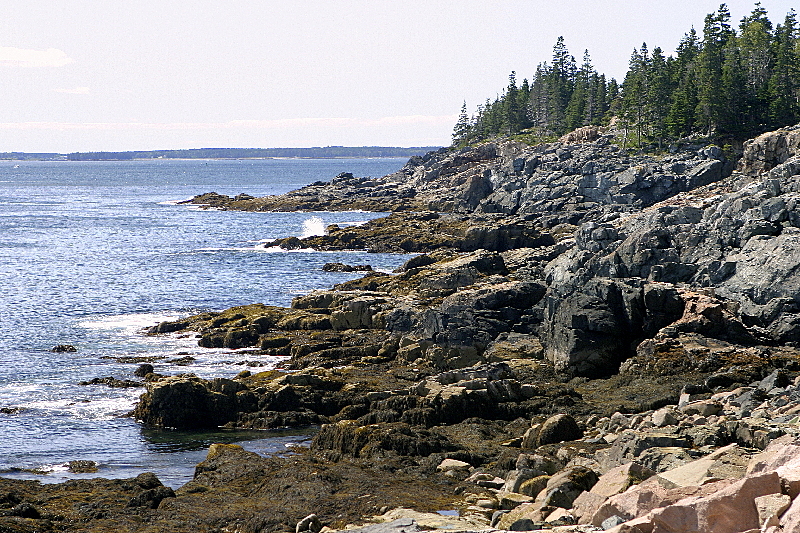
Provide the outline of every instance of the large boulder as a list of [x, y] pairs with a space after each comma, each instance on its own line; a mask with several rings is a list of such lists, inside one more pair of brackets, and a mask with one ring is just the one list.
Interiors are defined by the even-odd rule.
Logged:
[[175, 376], [147, 384], [147, 391], [141, 397], [134, 410], [134, 416], [146, 424], [158, 427], [168, 427], [184, 429], [214, 428], [225, 424], [236, 419], [240, 401], [244, 401], [249, 391], [243, 384], [229, 379], [219, 378], [209, 381], [192, 376]]
[[754, 176], [770, 170], [798, 153], [800, 146], [800, 128], [796, 126], [765, 133], [755, 138], [745, 142], [742, 157], [737, 166], [738, 171]]
[[549, 418], [543, 423], [539, 429], [537, 441], [539, 446], [567, 441], [577, 440], [583, 438], [583, 432], [571, 415], [565, 414], [558, 414]]
[[312, 450], [322, 450], [331, 451], [346, 456], [367, 458], [380, 456], [390, 453], [405, 456], [427, 456], [433, 453], [452, 451], [454, 446], [443, 436], [421, 428], [402, 423], [382, 423], [363, 426], [350, 420], [324, 425], [313, 439], [311, 446]]

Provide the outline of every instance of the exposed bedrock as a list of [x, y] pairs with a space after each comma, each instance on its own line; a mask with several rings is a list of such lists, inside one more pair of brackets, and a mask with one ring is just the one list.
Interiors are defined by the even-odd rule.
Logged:
[[[291, 309], [249, 307], [158, 325], [152, 332], [197, 330], [202, 346], [261, 349], [265, 354], [287, 356], [286, 369], [358, 364], [410, 365], [438, 372], [498, 361], [527, 359], [562, 376], [608, 377], [637, 354], [641, 343], [692, 334], [744, 348], [785, 346], [800, 342], [800, 267], [800, 170], [797, 128], [788, 128], [748, 141], [736, 171], [717, 146], [690, 146], [659, 157], [632, 155], [617, 148], [606, 134], [585, 142], [561, 142], [531, 147], [508, 141], [455, 152], [441, 151], [413, 159], [398, 173], [382, 178], [340, 177], [287, 195], [219, 204], [229, 209], [289, 209], [299, 197], [308, 208], [336, 198], [357, 208], [362, 201], [382, 202], [382, 209], [432, 209], [436, 211], [399, 212], [358, 227], [331, 229], [327, 235], [297, 241], [303, 246], [425, 252], [394, 273], [370, 272], [362, 278], [294, 299]], [[345, 203], [332, 202], [330, 208], [344, 208]]]

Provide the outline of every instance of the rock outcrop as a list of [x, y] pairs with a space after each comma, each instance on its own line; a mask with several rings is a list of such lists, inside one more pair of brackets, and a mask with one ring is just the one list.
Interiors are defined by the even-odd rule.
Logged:
[[[252, 210], [368, 209], [392, 214], [357, 227], [329, 227], [326, 235], [275, 240], [279, 247], [418, 253], [394, 273], [369, 271], [361, 278], [295, 298], [290, 309], [254, 304], [155, 325], [149, 334], [197, 334], [198, 344], [283, 358], [276, 370], [206, 381], [191, 375], [165, 377], [141, 370], [147, 388], [134, 412], [143, 423], [163, 427], [270, 428], [320, 426], [310, 446], [285, 457], [259, 458], [234, 447], [214, 445], [191, 483], [170, 497], [154, 486], [134, 513], [158, 512], [155, 520], [172, 520], [196, 506], [225, 498], [225, 505], [210, 512], [217, 529], [311, 531], [373, 516], [387, 524], [364, 525], [362, 531], [437, 528], [584, 531], [609, 530], [617, 532], [791, 530], [798, 527], [800, 476], [793, 454], [800, 448], [800, 299], [800, 164], [798, 127], [767, 133], [747, 143], [737, 166], [714, 145], [687, 146], [656, 157], [620, 151], [610, 134], [589, 127], [553, 143], [530, 147], [516, 142], [495, 142], [454, 152], [443, 150], [413, 159], [399, 172], [383, 178], [358, 178], [347, 174], [277, 197], [202, 195], [192, 201], [218, 208]], [[428, 501], [388, 495], [393, 477], [423, 487]], [[280, 521], [260, 508], [265, 493], [281, 495]], [[438, 518], [418, 512], [457, 509], [461, 517]], [[361, 506], [357, 492], [373, 503]]]

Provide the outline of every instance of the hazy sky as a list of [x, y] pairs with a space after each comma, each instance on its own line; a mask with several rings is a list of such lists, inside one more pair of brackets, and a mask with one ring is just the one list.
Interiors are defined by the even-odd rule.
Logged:
[[[136, 0], [0, 0], [0, 151], [54, 152], [183, 148], [354, 145], [424, 146], [449, 144], [452, 128], [464, 99], [470, 110], [502, 90], [512, 69], [520, 79], [531, 76], [539, 62], [549, 61], [556, 38], [562, 34], [570, 51], [578, 60], [588, 47], [597, 70], [621, 80], [633, 48], [646, 42], [651, 49], [659, 45], [669, 54], [692, 26], [701, 31], [705, 14], [717, 10], [719, 0], [663, 1], [544, 0], [456, 1], [423, 0], [223, 1]], [[794, 2], [788, 0], [762, 0], [774, 24], [782, 21]], [[752, 10], [753, 2], [735, 0], [728, 3], [735, 23]]]

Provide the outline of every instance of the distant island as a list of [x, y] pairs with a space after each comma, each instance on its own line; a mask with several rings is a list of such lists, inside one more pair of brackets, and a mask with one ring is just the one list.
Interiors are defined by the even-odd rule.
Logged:
[[291, 148], [210, 148], [171, 150], [104, 152], [78, 152], [65, 154], [49, 153], [0, 152], [0, 160], [58, 160], [81, 161], [113, 161], [147, 159], [244, 159], [267, 158], [362, 158], [385, 157], [411, 157], [439, 149], [441, 147], [392, 147], [366, 146], [360, 147], [329, 146], [325, 147]]

